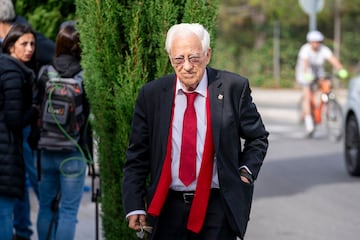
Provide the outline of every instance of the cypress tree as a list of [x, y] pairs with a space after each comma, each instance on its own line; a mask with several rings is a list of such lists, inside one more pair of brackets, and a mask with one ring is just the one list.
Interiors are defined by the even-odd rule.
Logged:
[[98, 154], [101, 183], [102, 225], [104, 239], [136, 239], [135, 234], [128, 229], [122, 207], [121, 194], [122, 168], [125, 161], [125, 153], [128, 143], [128, 138], [135, 99], [139, 89], [143, 84], [167, 73], [172, 72], [164, 47], [166, 32], [171, 25], [181, 22], [198, 22], [203, 24], [210, 32], [214, 32], [218, 0], [149, 0], [145, 1], [107, 0], [76, 0], [76, 12], [79, 22], [79, 28], [82, 47], [82, 63], [85, 73], [85, 87], [89, 100], [93, 117], [92, 122], [98, 143]]

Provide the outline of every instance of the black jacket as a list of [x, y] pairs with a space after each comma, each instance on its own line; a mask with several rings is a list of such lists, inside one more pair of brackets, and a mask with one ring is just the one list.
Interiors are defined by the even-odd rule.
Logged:
[[[210, 102], [211, 125], [212, 129], [220, 188], [220, 193], [222, 197], [225, 213], [232, 229], [243, 239], [249, 218], [253, 194], [254, 185], [241, 182], [239, 168], [246, 165], [256, 180], [268, 148], [268, 134], [251, 96], [251, 91], [248, 80], [236, 74], [207, 67], [208, 85], [208, 95]], [[153, 197], [161, 172], [165, 158], [169, 131], [170, 128], [176, 76], [172, 74], [148, 83], [141, 88], [137, 98], [133, 117], [128, 149], [126, 153], [127, 159], [123, 169], [124, 173], [122, 189], [123, 193], [123, 204], [126, 214], [135, 210], [145, 210], [145, 198], [150, 203]]]
[[21, 62], [7, 54], [1, 54], [0, 57], [0, 195], [10, 197], [23, 198], [25, 183], [25, 177], [24, 164], [22, 156], [22, 131], [23, 127], [29, 124], [32, 120], [36, 118], [36, 110], [32, 109], [32, 87], [34, 79], [34, 74], [32, 70], [27, 67]]

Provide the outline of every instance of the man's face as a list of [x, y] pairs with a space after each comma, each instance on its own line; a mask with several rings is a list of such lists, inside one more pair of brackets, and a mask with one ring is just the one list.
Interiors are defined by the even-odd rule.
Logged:
[[186, 34], [183, 36], [175, 36], [172, 42], [170, 56], [170, 60], [173, 67], [175, 71], [177, 76], [182, 84], [190, 91], [194, 90], [198, 85], [201, 80], [203, 75], [210, 60], [211, 54], [211, 48], [204, 54], [201, 43], [200, 39], [194, 34]]
[[34, 54], [35, 48], [35, 39], [32, 33], [26, 33], [18, 39], [15, 43], [10, 49], [10, 55], [15, 58], [22, 62], [26, 62], [30, 61], [33, 54]]
[[310, 44], [312, 48], [314, 51], [318, 51], [321, 44], [321, 42], [312, 41], [311, 43], [310, 41]]

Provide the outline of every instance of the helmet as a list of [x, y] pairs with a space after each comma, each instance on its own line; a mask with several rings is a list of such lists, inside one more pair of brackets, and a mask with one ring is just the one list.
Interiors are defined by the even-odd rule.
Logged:
[[320, 42], [324, 40], [324, 36], [323, 35], [320, 31], [315, 30], [308, 32], [308, 33], [306, 37], [307, 41], [310, 42]]

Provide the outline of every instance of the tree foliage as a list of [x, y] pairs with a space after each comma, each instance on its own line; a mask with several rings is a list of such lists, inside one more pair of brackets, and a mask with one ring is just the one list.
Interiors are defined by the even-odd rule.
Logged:
[[75, 19], [75, 7], [74, 0], [64, 0], [60, 1], [56, 0], [13, 0], [15, 9], [17, 14], [22, 16], [26, 18], [31, 24], [34, 29], [42, 33], [50, 39], [55, 40], [56, 35], [59, 27], [61, 23], [67, 20]]
[[[216, 18], [216, 24], [208, 24], [206, 19], [203, 24], [211, 31], [214, 47], [215, 41], [217, 47], [213, 49], [211, 65], [223, 68], [243, 74], [251, 80], [253, 85], [260, 86], [274, 86], [273, 69], [272, 71], [274, 26], [278, 25], [280, 29], [280, 60], [281, 78], [280, 87], [294, 87], [294, 67], [298, 49], [304, 42], [309, 23], [309, 17], [301, 8], [298, 0], [269, 0], [265, 1], [259, 0], [220, 0], [219, 11], [213, 11], [214, 15], [206, 15], [210, 22]], [[326, 43], [333, 49], [335, 45], [334, 30], [335, 8], [338, 2], [341, 20], [340, 58], [353, 76], [360, 71], [357, 51], [360, 35], [356, 28], [360, 22], [360, 0], [347, 1], [343, 0], [324, 0], [324, 7], [317, 15], [317, 27], [326, 35]], [[54, 40], [60, 22], [70, 19], [76, 19], [74, 0], [57, 1], [53, 0], [14, 0], [17, 12], [28, 19], [34, 28]], [[143, 6], [154, 5], [147, 9], [141, 10], [141, 14], [146, 14], [148, 22], [140, 22], [144, 27], [142, 31], [159, 31], [158, 27], [152, 24], [159, 13], [164, 18], [173, 19], [177, 21], [192, 21], [192, 16], [202, 16], [206, 14], [199, 5], [205, 6], [206, 9], [210, 9], [214, 6], [213, 1], [198, 0], [194, 1], [175, 0], [173, 1], [143, 1]], [[170, 71], [169, 64], [164, 64], [156, 58], [152, 65], [146, 64], [152, 59], [145, 56], [143, 60], [151, 75], [157, 75]], [[159, 38], [153, 38], [154, 34], [149, 34], [149, 38], [142, 40], [152, 54], [165, 54]], [[167, 8], [167, 4], [175, 7], [167, 12], [161, 10]], [[130, 10], [134, 6], [136, 2], [128, 4]], [[119, 1], [120, 4], [124, 4], [128, 1]], [[266, 68], [265, 74], [261, 73]]]

